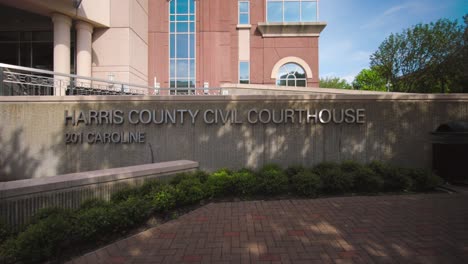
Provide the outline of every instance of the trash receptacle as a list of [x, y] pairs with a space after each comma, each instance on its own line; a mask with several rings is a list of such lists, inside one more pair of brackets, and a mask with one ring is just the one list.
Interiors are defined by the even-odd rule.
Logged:
[[450, 183], [461, 183], [468, 184], [468, 122], [449, 122], [439, 126], [432, 134], [433, 136], [433, 170], [440, 176]]

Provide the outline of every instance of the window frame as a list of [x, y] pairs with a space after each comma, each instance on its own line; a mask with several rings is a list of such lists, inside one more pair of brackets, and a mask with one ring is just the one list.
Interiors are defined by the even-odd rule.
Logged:
[[[250, 1], [246, 0], [241, 0], [239, 1], [238, 2], [238, 24], [241, 25], [250, 25]], [[247, 3], [247, 12], [241, 12], [240, 7], [241, 9], [241, 3]], [[247, 23], [241, 23], [241, 15], [243, 14], [247, 14]]]
[[[295, 87], [307, 87], [307, 78], [308, 80], [307, 72], [301, 65], [295, 62], [285, 62], [278, 70], [278, 72], [275, 80], [276, 86]], [[288, 73], [285, 78], [278, 78], [278, 76], [281, 72], [281, 69], [287, 65], [292, 64], [296, 66], [301, 69], [304, 73], [305, 78], [299, 78], [295, 75], [297, 73], [297, 69], [294, 73], [294, 74]], [[305, 86], [299, 86], [297, 85], [298, 81], [304, 81]], [[290, 86], [288, 83], [290, 82], [288, 81], [294, 81], [294, 86]], [[285, 81], [286, 85], [282, 85], [278, 84], [282, 81]], [[294, 76], [294, 79], [290, 78], [290, 76]]]
[[[168, 6], [168, 71], [168, 87], [172, 90], [179, 91], [177, 90], [185, 91], [196, 88], [197, 62], [196, 64], [197, 49], [196, 45], [197, 31], [196, 15], [197, 1], [193, 0], [193, 7], [191, 7], [189, 3], [187, 13], [177, 13], [177, 9], [176, 2], [174, 2], [174, 13], [171, 13], [171, 2], [176, 0], [170, 0]], [[177, 35], [187, 35], [187, 58], [182, 58], [177, 56]], [[177, 74], [177, 65], [179, 61], [187, 61], [187, 77], [179, 77]], [[185, 32], [178, 32], [177, 27], [178, 23], [188, 23], [188, 30]], [[174, 35], [174, 57], [171, 56], [171, 36]], [[178, 82], [187, 82], [187, 87], [178, 87]], [[174, 77], [171, 76], [171, 68], [172, 60], [174, 63], [173, 68]], [[191, 65], [193, 62], [193, 77], [191, 73]], [[174, 30], [171, 30], [171, 24], [174, 23]], [[184, 18], [181, 20], [176, 19], [180, 16]], [[193, 53], [191, 50], [191, 46], [193, 43]], [[193, 32], [192, 30], [191, 23], [193, 23]], [[193, 41], [190, 39], [193, 34]], [[172, 87], [171, 83], [174, 83], [174, 87]], [[172, 21], [171, 17], [175, 18]], [[193, 80], [193, 87], [191, 84]], [[183, 19], [187, 18], [187, 20]]]
[[[269, 21], [268, 14], [268, 3], [271, 2], [281, 2], [282, 4], [282, 20], [280, 21], [271, 22], [272, 23], [290, 23], [311, 22], [315, 22], [319, 21], [319, 1], [321, 0], [265, 0], [265, 18], [267, 23], [271, 21]], [[285, 21], [284, 3], [286, 2], [299, 2], [299, 21], [295, 22], [289, 22]], [[302, 2], [315, 2], [316, 4], [316, 13], [315, 15], [316, 19], [312, 21], [303, 21], [302, 16]]]

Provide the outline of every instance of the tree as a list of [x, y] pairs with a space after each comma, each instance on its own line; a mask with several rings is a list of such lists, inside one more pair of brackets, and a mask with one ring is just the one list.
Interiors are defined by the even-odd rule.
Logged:
[[419, 24], [400, 33], [392, 34], [381, 44], [376, 52], [371, 55], [371, 67], [375, 68], [379, 74], [392, 84], [392, 91], [411, 92], [451, 92], [466, 91], [468, 84], [462, 79], [468, 70], [466, 63], [466, 51], [468, 42], [466, 39], [466, 29], [468, 23], [465, 15], [465, 29], [455, 21], [444, 19], [428, 24]]
[[338, 77], [327, 77], [323, 78], [320, 78], [320, 82], [319, 87], [324, 88], [329, 88], [348, 89], [352, 89], [352, 86], [344, 79], [342, 79]]
[[378, 70], [374, 67], [375, 68], [367, 69], [363, 69], [355, 78], [355, 79], [352, 84], [354, 89], [361, 90], [381, 91], [385, 91], [387, 90], [386, 85], [386, 79], [382, 76], [380, 74]]

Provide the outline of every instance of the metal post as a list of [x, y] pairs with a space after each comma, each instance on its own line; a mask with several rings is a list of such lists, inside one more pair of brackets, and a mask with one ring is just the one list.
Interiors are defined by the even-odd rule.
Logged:
[[4, 90], [3, 80], [4, 76], [4, 68], [2, 67], [0, 67], [0, 96], [1, 96], [5, 95]]

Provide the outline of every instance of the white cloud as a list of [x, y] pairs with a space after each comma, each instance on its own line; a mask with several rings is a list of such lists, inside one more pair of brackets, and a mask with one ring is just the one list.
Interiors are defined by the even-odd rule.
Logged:
[[375, 29], [385, 25], [391, 24], [390, 20], [398, 19], [399, 14], [404, 11], [410, 11], [417, 10], [421, 11], [426, 8], [424, 5], [416, 1], [411, 1], [406, 3], [393, 6], [387, 9], [383, 12], [372, 19], [372, 20], [365, 24], [361, 25], [360, 29]]

